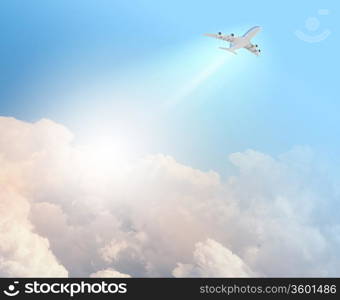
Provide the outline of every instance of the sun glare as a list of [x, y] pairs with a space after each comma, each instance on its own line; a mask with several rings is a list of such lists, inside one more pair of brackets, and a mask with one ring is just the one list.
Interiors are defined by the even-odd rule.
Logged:
[[80, 146], [88, 161], [87, 162], [91, 167], [97, 170], [104, 171], [102, 172], [113, 170], [117, 167], [125, 166], [134, 157], [133, 148], [134, 146], [125, 138], [121, 136], [120, 137], [114, 136], [101, 136], [92, 139], [90, 143], [83, 144]]

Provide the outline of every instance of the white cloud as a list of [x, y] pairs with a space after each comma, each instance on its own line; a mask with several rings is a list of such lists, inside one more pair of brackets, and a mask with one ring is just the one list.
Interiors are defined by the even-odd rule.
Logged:
[[119, 253], [123, 251], [129, 247], [129, 245], [125, 240], [121, 241], [117, 241], [113, 240], [108, 244], [103, 247], [104, 248], [99, 249], [100, 254], [104, 260], [105, 261], [111, 263], [116, 260], [117, 260]]
[[231, 252], [231, 251], [212, 239], [208, 239], [204, 242], [200, 242], [195, 245], [194, 258], [194, 264], [186, 264], [178, 263], [178, 266], [173, 271], [173, 275], [176, 277], [248, 277], [255, 276], [255, 273], [243, 262], [241, 258]]
[[[325, 170], [322, 160], [314, 155], [310, 148], [299, 147], [276, 158], [251, 150], [230, 155], [230, 160], [239, 172], [223, 181], [215, 171], [205, 172], [178, 163], [174, 158], [161, 154], [148, 156], [135, 161], [118, 161], [110, 157], [117, 152], [103, 151], [93, 151], [93, 147], [72, 144], [72, 135], [66, 128], [51, 121], [43, 120], [33, 124], [19, 121], [12, 118], [0, 118], [0, 184], [2, 188], [0, 222], [6, 222], [9, 231], [0, 229], [0, 249], [0, 274], [7, 276], [18, 274], [25, 276], [47, 276], [58, 273], [65, 276], [67, 268], [71, 276], [87, 276], [99, 270], [113, 269], [134, 276], [171, 276], [174, 269], [175, 274], [194, 274], [201, 276], [218, 276], [222, 271], [217, 266], [220, 262], [229, 266], [228, 274], [247, 274], [253, 272], [260, 276], [340, 276], [339, 192], [337, 179]], [[25, 262], [26, 253], [36, 253], [32, 262]], [[10, 252], [6, 245], [13, 245]], [[50, 262], [52, 267], [47, 267], [46, 261]]]
[[57, 260], [50, 250], [48, 240], [34, 233], [34, 229], [28, 219], [29, 207], [29, 203], [24, 198], [8, 188], [0, 186], [0, 252], [0, 275], [8, 277], [64, 277], [68, 276], [68, 272]]
[[109, 268], [107, 269], [98, 271], [94, 273], [90, 274], [90, 276], [88, 277], [95, 278], [130, 278], [131, 276], [127, 274], [121, 273], [111, 268]]

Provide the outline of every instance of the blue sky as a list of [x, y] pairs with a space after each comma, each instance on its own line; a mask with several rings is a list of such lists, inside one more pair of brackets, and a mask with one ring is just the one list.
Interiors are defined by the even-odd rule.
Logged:
[[[228, 154], [250, 148], [274, 155], [288, 150], [297, 145], [307, 145], [335, 160], [340, 148], [339, 98], [337, 93], [339, 64], [338, 51], [340, 47], [338, 10], [340, 5], [335, 1], [286, 1], [279, 3], [264, 1], [113, 1], [20, 1], [1, 1], [0, 8], [1, 43], [0, 52], [0, 115], [31, 121], [48, 118], [63, 124], [76, 134], [76, 139], [90, 138], [100, 132], [112, 137], [119, 136], [138, 141], [138, 154], [163, 153], [171, 155], [181, 162], [203, 169], [212, 169], [224, 172]], [[264, 29], [255, 39], [262, 49], [262, 56], [256, 57], [245, 51], [240, 51], [238, 57], [219, 50], [220, 42], [203, 37], [201, 33], [222, 31], [228, 33], [242, 34], [253, 25], [261, 25]], [[318, 43], [307, 43], [297, 38], [293, 32], [299, 29], [310, 35], [318, 35], [328, 28], [332, 35]], [[321, 26], [313, 32], [304, 27], [308, 17], [317, 17]], [[318, 15], [319, 9], [329, 9], [329, 15]]]

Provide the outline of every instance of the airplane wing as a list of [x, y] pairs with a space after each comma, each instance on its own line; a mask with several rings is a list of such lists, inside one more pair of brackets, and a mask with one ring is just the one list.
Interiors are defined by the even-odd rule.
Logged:
[[250, 43], [244, 47], [246, 49], [252, 53], [258, 56], [259, 56], [261, 51], [258, 47], [258, 46]]
[[251, 28], [242, 36], [244, 37], [249, 41], [257, 34], [261, 31], [261, 27], [260, 26], [256, 26]]
[[203, 35], [206, 36], [211, 37], [222, 40], [229, 42], [233, 42], [234, 40], [234, 39], [233, 35], [224, 35], [220, 33], [216, 34], [213, 34], [207, 33]]

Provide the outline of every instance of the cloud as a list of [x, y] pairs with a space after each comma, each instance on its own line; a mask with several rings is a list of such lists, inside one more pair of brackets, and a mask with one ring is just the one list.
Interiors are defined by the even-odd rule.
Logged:
[[130, 275], [121, 273], [111, 268], [109, 268], [107, 269], [98, 271], [95, 273], [90, 274], [90, 276], [88, 277], [95, 278], [128, 278], [132, 277]]
[[241, 258], [231, 252], [231, 251], [212, 239], [208, 239], [204, 242], [199, 242], [195, 245], [194, 258], [194, 265], [190, 264], [185, 264], [179, 263], [177, 267], [172, 272], [175, 277], [248, 277], [255, 276], [255, 273], [251, 271], [249, 267], [243, 262]]
[[129, 247], [129, 245], [125, 240], [119, 241], [113, 240], [108, 244], [103, 247], [104, 248], [99, 249], [100, 254], [104, 260], [105, 261], [110, 263], [118, 259], [118, 257], [119, 253], [120, 253]]
[[[154, 276], [244, 276], [251, 273], [260, 276], [340, 276], [340, 264], [339, 182], [336, 172], [328, 172], [323, 159], [318, 156], [309, 147], [296, 147], [287, 153], [275, 157], [252, 150], [231, 154], [228, 158], [236, 170], [233, 175], [223, 180], [215, 171], [204, 172], [179, 163], [173, 158], [164, 154], [151, 155], [135, 160], [125, 160], [115, 157], [117, 151], [97, 151], [96, 145], [80, 145], [73, 142], [71, 132], [63, 126], [48, 120], [31, 123], [19, 121], [12, 118], [0, 118], [0, 184], [1, 188], [0, 207], [0, 274], [7, 276], [18, 274], [24, 276], [67, 276], [87, 276], [101, 270], [118, 270], [133, 277]], [[31, 263], [25, 260], [27, 252], [35, 258]], [[218, 264], [225, 266], [224, 270], [219, 269]]]
[[8, 277], [64, 277], [68, 276], [68, 272], [58, 261], [49, 248], [49, 241], [36, 234], [32, 225], [28, 220], [29, 204], [27, 200], [8, 188], [0, 186], [0, 252], [0, 275]]

